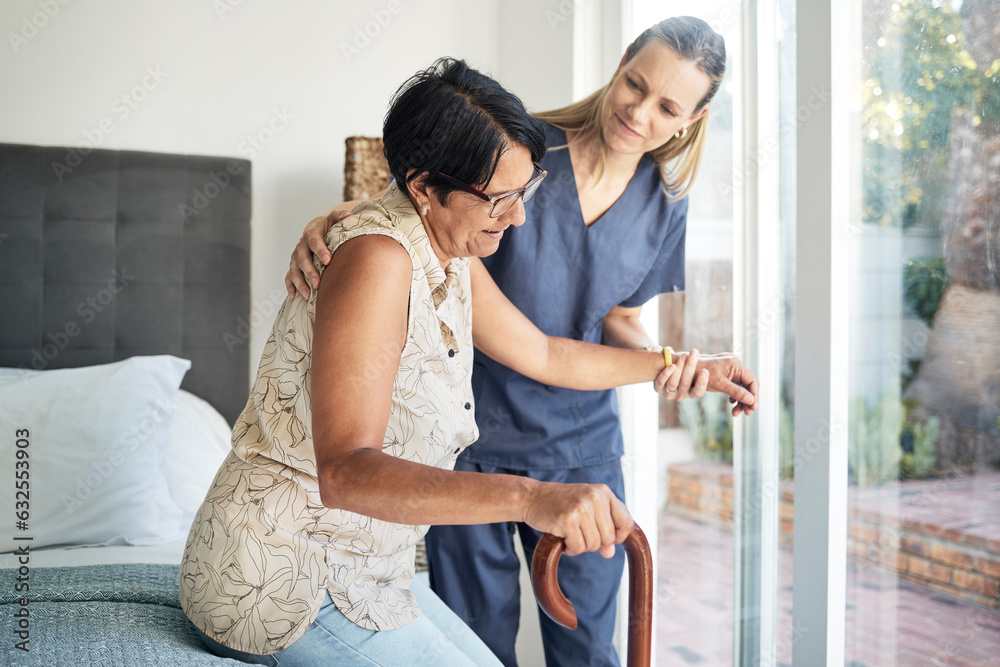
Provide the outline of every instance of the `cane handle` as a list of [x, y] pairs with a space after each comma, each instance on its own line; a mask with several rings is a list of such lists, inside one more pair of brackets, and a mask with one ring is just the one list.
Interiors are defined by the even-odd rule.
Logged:
[[[647, 539], [638, 525], [634, 525], [623, 544], [627, 555], [630, 573], [629, 592], [628, 651], [628, 667], [648, 667], [651, 663], [653, 576], [652, 558]], [[531, 566], [532, 583], [539, 605], [554, 622], [574, 631], [579, 623], [573, 606], [560, 589], [557, 578], [558, 561], [566, 548], [563, 540], [550, 534], [544, 534], [536, 545]]]

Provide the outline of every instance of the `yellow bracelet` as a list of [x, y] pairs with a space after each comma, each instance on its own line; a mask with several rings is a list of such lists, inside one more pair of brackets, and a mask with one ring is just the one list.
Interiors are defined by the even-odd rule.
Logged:
[[663, 347], [656, 345], [651, 345], [644, 348], [645, 351], [656, 352], [662, 352], [666, 367], [672, 366], [674, 351], [670, 346]]

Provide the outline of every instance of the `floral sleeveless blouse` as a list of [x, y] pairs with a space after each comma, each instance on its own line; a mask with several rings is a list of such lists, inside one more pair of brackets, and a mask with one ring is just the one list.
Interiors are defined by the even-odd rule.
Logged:
[[[315, 289], [310, 299], [285, 300], [268, 338], [248, 403], [234, 426], [232, 447], [191, 526], [181, 567], [180, 600], [185, 613], [203, 632], [228, 647], [256, 654], [270, 654], [284, 649], [301, 636], [314, 619], [326, 592], [345, 616], [358, 625], [373, 630], [395, 629], [418, 617], [420, 610], [409, 588], [414, 572], [415, 546], [429, 527], [393, 523], [321, 505], [312, 437], [311, 353], [316, 301]], [[412, 261], [407, 337], [394, 383], [390, 416], [382, 446], [385, 454], [451, 470], [459, 453], [477, 439], [471, 382], [473, 356], [469, 259], [452, 259], [446, 273], [435, 256], [425, 230], [408, 197], [392, 184], [381, 199], [360, 204], [350, 216], [333, 227], [325, 239], [331, 252], [350, 239], [370, 233], [395, 238], [408, 252]], [[357, 378], [358, 392], [366, 391], [364, 377]], [[336, 411], [335, 404], [315, 408]]]

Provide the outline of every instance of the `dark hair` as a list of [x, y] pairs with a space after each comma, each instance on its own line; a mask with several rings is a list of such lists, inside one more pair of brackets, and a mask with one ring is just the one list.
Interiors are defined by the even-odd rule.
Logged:
[[526, 111], [520, 99], [489, 77], [468, 66], [464, 61], [442, 57], [429, 68], [419, 72], [404, 83], [394, 95], [384, 121], [383, 131], [384, 151], [392, 175], [405, 192], [405, 183], [422, 174], [428, 174], [426, 184], [433, 189], [442, 205], [457, 187], [437, 174], [443, 173], [470, 184], [485, 188], [493, 176], [500, 158], [512, 143], [526, 146], [534, 162], [540, 161], [545, 152], [545, 133], [543, 125]]

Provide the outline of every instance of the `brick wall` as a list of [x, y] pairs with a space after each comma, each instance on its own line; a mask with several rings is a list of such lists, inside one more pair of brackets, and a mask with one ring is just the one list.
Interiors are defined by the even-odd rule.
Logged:
[[[896, 573], [899, 578], [948, 595], [994, 609], [1000, 608], [1000, 539], [992, 539], [957, 526], [943, 526], [926, 517], [917, 518], [911, 513], [900, 520], [891, 512], [867, 508], [862, 498], [853, 498], [848, 520], [848, 559], [858, 567], [874, 567]], [[668, 510], [696, 521], [732, 531], [732, 467], [721, 463], [699, 461], [669, 466]], [[785, 481], [780, 484], [779, 514], [782, 547], [790, 548], [793, 530], [794, 502], [793, 482]]]

